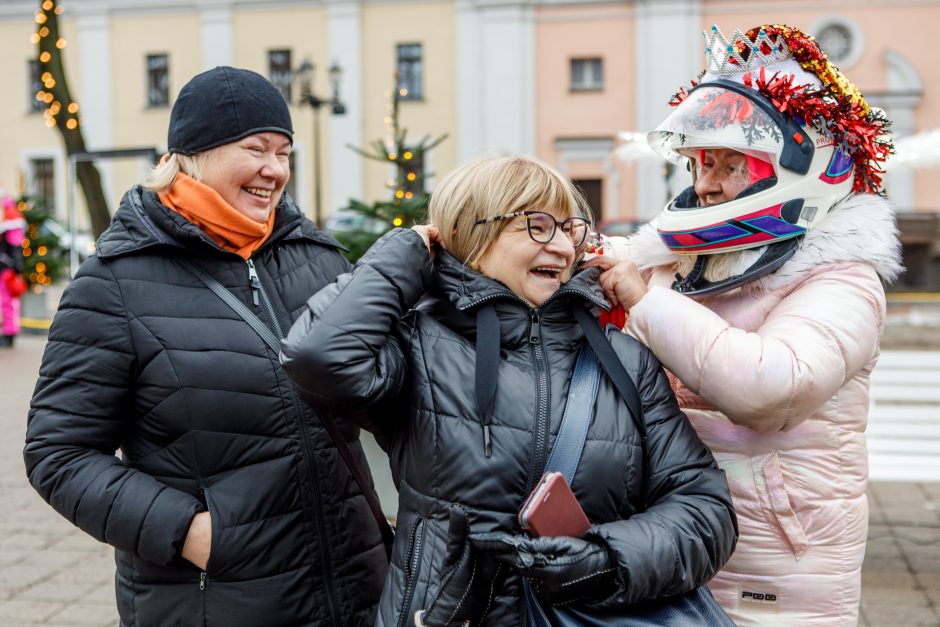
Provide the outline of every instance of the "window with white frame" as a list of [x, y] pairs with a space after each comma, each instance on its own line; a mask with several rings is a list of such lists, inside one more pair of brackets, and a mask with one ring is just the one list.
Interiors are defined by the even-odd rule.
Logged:
[[53, 158], [40, 157], [42, 158], [30, 158], [29, 163], [29, 170], [28, 187], [30, 195], [34, 198], [37, 205], [49, 209], [53, 208], [55, 204], [55, 166]]
[[402, 100], [423, 100], [423, 47], [421, 43], [397, 44], [397, 62], [399, 95]]
[[603, 58], [575, 58], [570, 60], [570, 89], [573, 91], [598, 91], [603, 89], [604, 78], [603, 77]]
[[286, 49], [268, 51], [268, 76], [273, 85], [279, 90], [287, 102], [291, 102], [292, 92], [291, 86], [293, 74], [291, 67], [291, 50]]
[[27, 92], [28, 100], [28, 111], [32, 113], [37, 113], [42, 111], [45, 107], [44, 102], [38, 99], [36, 94], [44, 88], [41, 78], [41, 74], [40, 63], [38, 59], [30, 59], [28, 62], [27, 74], [28, 86]]
[[152, 54], [146, 56], [147, 82], [147, 107], [165, 107], [169, 105], [168, 54]]

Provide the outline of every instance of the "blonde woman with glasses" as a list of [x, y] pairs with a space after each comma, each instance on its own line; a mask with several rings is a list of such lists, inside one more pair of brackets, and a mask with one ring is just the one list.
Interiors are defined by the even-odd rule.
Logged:
[[582, 454], [570, 486], [592, 526], [581, 536], [528, 537], [516, 521], [519, 509], [540, 478], [558, 433], [578, 355], [586, 340], [576, 309], [594, 325], [597, 312], [608, 308], [595, 269], [577, 271], [590, 229], [582, 200], [569, 181], [544, 162], [524, 157], [486, 157], [466, 164], [443, 179], [431, 199], [429, 225], [391, 231], [370, 249], [353, 271], [313, 296], [289, 334], [281, 359], [303, 398], [320, 410], [357, 414], [388, 452], [400, 497], [397, 534], [376, 625], [526, 625], [523, 577], [543, 604], [612, 609], [685, 592], [706, 582], [730, 556], [736, 539], [735, 521], [725, 477], [678, 408], [665, 375], [651, 353], [628, 336], [616, 332], [609, 342], [634, 381], [648, 436], [645, 451], [626, 403], [602, 375]]

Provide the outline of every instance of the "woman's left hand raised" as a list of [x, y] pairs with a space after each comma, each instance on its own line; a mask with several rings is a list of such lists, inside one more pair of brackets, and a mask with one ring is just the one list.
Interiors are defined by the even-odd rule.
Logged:
[[601, 269], [599, 280], [607, 298], [614, 305], [621, 305], [625, 310], [629, 310], [645, 296], [648, 291], [648, 287], [636, 265], [632, 261], [622, 260], [607, 256], [598, 256], [584, 263], [582, 267], [597, 267]]
[[440, 232], [437, 226], [433, 224], [427, 224], [425, 225], [416, 225], [410, 228], [421, 236], [432, 258], [435, 256], [435, 245], [443, 246]]

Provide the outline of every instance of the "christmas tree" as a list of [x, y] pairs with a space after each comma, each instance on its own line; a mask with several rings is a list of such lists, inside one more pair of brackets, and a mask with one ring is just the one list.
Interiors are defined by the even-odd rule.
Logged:
[[[426, 179], [432, 174], [424, 171], [425, 155], [445, 139], [447, 134], [434, 138], [427, 136], [415, 143], [410, 143], [407, 137], [407, 130], [399, 125], [399, 104], [402, 97], [407, 96], [407, 90], [403, 88], [386, 91], [387, 113], [384, 119], [386, 130], [385, 137], [371, 142], [366, 150], [352, 146], [348, 147], [368, 159], [395, 164], [395, 176], [384, 183], [391, 193], [389, 199], [368, 204], [351, 198], [348, 209], [361, 214], [369, 224], [386, 224], [385, 229], [362, 229], [354, 231], [333, 233], [349, 250], [347, 257], [354, 262], [385, 232], [395, 227], [406, 227], [425, 222], [430, 194], [424, 187]], [[398, 85], [398, 77], [396, 73], [394, 82]]]
[[66, 276], [66, 260], [67, 250], [62, 246], [59, 235], [63, 230], [58, 224], [47, 207], [47, 199], [30, 195], [26, 192], [25, 178], [18, 172], [18, 192], [17, 207], [26, 222], [25, 238], [22, 243], [24, 260], [22, 275], [31, 290], [36, 293], [41, 293], [45, 287]]
[[26, 237], [23, 242], [24, 267], [23, 276], [32, 290], [37, 293], [42, 292], [45, 287], [66, 276], [66, 253], [55, 230], [49, 228], [49, 223], [55, 221], [51, 214], [44, 206], [44, 202], [33, 202], [29, 196], [21, 195], [18, 201], [18, 207], [27, 224]]

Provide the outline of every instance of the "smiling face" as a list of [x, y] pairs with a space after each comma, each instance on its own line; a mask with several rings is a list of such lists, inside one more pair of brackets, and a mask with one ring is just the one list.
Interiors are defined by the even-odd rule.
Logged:
[[749, 172], [747, 156], [736, 150], [724, 148], [699, 150], [694, 165], [694, 189], [701, 206], [709, 206], [733, 200], [749, 185]]
[[[576, 250], [570, 239], [565, 235], [560, 227], [556, 229], [554, 236], [548, 243], [537, 243], [529, 235], [525, 216], [517, 216], [507, 222], [496, 239], [485, 252], [477, 264], [481, 273], [502, 283], [518, 296], [534, 307], [540, 307], [568, 278], [576, 256]], [[554, 215], [559, 220], [566, 219], [567, 215]]]
[[290, 138], [275, 132], [264, 132], [255, 134], [215, 149], [203, 167], [200, 181], [214, 189], [228, 203], [240, 213], [257, 222], [264, 223], [277, 205], [290, 176], [289, 157], [291, 150]]

